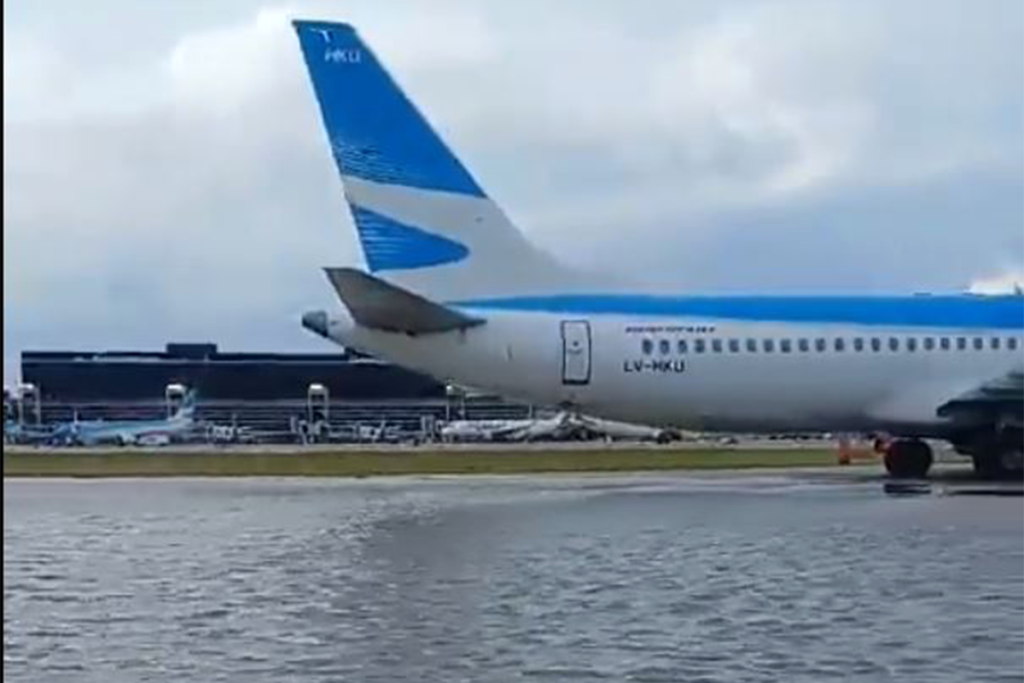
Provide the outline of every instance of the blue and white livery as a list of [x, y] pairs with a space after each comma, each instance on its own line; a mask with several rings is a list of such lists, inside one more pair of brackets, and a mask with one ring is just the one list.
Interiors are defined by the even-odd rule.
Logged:
[[569, 406], [586, 413], [647, 424], [709, 430], [775, 431], [786, 430], [883, 432], [898, 437], [889, 448], [887, 464], [894, 475], [925, 475], [932, 455], [923, 438], [947, 439], [989, 473], [1020, 465], [1024, 423], [1024, 301], [1021, 296], [864, 296], [858, 297], [680, 296], [612, 290], [563, 266], [530, 245], [400, 89], [350, 25], [299, 20], [294, 23], [368, 269], [327, 268], [328, 277], [348, 310], [306, 314], [303, 324], [327, 338], [445, 379], [544, 404]]
[[55, 429], [48, 440], [55, 445], [69, 445], [91, 446], [108, 445], [163, 446], [184, 438], [193, 430], [195, 422], [196, 394], [194, 390], [187, 393], [175, 412], [165, 419], [153, 420], [111, 421], [98, 420], [92, 421], [75, 421], [62, 424]]

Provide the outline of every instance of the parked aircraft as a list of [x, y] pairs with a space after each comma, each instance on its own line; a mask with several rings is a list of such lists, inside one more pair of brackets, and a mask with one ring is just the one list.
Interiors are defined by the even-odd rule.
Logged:
[[56, 445], [76, 445], [89, 446], [109, 444], [124, 445], [162, 446], [184, 437], [193, 429], [195, 408], [195, 391], [188, 393], [174, 414], [167, 419], [157, 420], [111, 421], [74, 421], [56, 426], [49, 441]]
[[438, 431], [443, 441], [519, 442], [544, 440], [549, 441], [602, 438], [642, 441], [655, 441], [663, 443], [679, 438], [673, 430], [654, 428], [591, 417], [564, 411], [549, 417], [532, 419], [488, 420], [454, 420], [441, 425]]
[[439, 429], [439, 435], [443, 441], [469, 442], [519, 442], [543, 439], [555, 440], [567, 437], [573, 428], [569, 414], [563, 412], [551, 417], [534, 419], [484, 420], [455, 420], [442, 424]]
[[46, 427], [23, 424], [11, 419], [4, 421], [4, 443], [23, 445], [42, 444], [48, 442], [51, 437], [51, 431]]

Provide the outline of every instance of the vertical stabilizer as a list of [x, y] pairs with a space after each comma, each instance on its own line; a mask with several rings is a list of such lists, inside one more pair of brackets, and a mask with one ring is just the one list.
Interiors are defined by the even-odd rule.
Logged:
[[295, 27], [367, 265], [373, 273], [410, 290], [439, 301], [494, 295], [522, 294], [571, 285], [576, 278], [562, 266], [530, 245], [406, 96], [351, 26], [338, 23], [295, 21]]

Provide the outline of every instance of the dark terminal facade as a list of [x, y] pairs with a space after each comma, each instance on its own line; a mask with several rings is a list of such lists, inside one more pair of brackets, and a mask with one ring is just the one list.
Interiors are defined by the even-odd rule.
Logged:
[[169, 384], [180, 384], [196, 390], [203, 401], [275, 401], [305, 399], [311, 384], [324, 385], [333, 401], [379, 401], [436, 399], [445, 397], [445, 385], [424, 375], [349, 351], [333, 354], [229, 353], [219, 351], [215, 343], [189, 344], [171, 343], [161, 352], [119, 351], [93, 352], [61, 351], [26, 351], [22, 353], [22, 381], [34, 385], [43, 401], [65, 403], [161, 400]]

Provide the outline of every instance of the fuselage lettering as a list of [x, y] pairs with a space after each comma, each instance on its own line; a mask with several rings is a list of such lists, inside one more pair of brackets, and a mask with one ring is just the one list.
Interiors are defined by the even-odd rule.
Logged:
[[326, 50], [324, 58], [326, 62], [331, 62], [339, 64], [356, 64], [361, 62], [362, 52], [359, 48], [349, 48], [345, 49], [339, 48], [331, 48]]
[[685, 361], [680, 359], [670, 360], [630, 360], [628, 359], [623, 361], [623, 373], [684, 373], [686, 368]]

